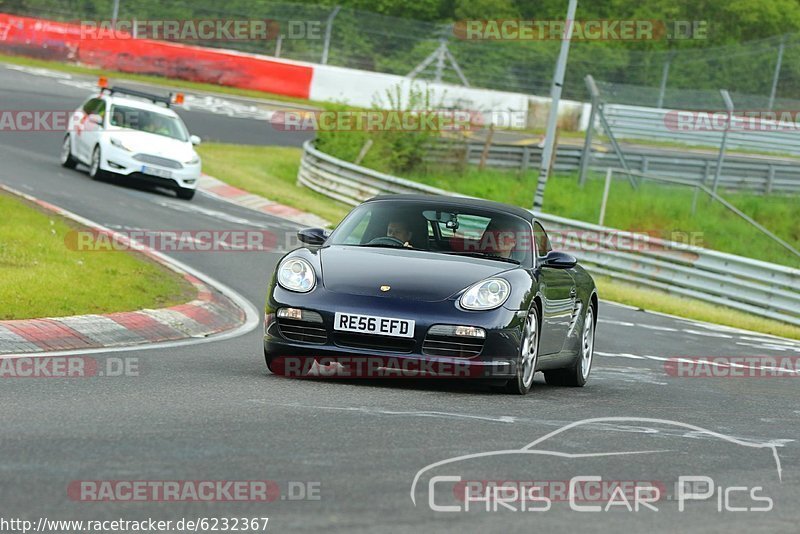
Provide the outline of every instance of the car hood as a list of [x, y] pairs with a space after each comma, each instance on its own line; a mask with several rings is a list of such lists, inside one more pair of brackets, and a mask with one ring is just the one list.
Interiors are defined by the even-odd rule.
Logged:
[[117, 130], [108, 130], [109, 137], [118, 139], [128, 148], [135, 153], [143, 153], [181, 161], [182, 162], [190, 160], [193, 156], [194, 151], [191, 143], [187, 141], [182, 141], [164, 136], [130, 129], [119, 129]]
[[[443, 300], [481, 280], [516, 267], [511, 264], [494, 260], [403, 249], [363, 247], [342, 245], [322, 248], [319, 252], [322, 284], [329, 291], [337, 293], [411, 299], [430, 302]], [[383, 292], [379, 288], [385, 285], [391, 286], [389, 291]]]

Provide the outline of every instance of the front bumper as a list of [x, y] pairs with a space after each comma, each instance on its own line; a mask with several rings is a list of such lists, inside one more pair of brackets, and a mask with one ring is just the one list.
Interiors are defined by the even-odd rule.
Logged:
[[[103, 152], [103, 160], [100, 167], [104, 170], [119, 175], [129, 177], [137, 181], [169, 188], [179, 187], [185, 189], [196, 189], [201, 173], [201, 163], [190, 165], [181, 162], [182, 168], [178, 169], [152, 163], [147, 163], [134, 158], [137, 154], [109, 145]], [[152, 174], [146, 171], [152, 169]], [[169, 173], [165, 177], [164, 173]]]
[[[525, 313], [503, 307], [485, 312], [470, 312], [459, 309], [455, 301], [425, 302], [378, 296], [350, 295], [333, 293], [320, 286], [307, 294], [292, 293], [277, 286], [270, 288], [265, 314], [264, 333], [264, 352], [269, 366], [308, 370], [310, 360], [325, 364], [335, 362], [359, 371], [339, 376], [384, 376], [380, 368], [409, 370], [408, 376], [450, 376], [464, 378], [506, 379], [515, 376]], [[334, 317], [336, 312], [370, 315], [415, 320], [414, 339], [403, 340], [402, 349], [381, 347], [381, 340], [395, 341], [399, 338], [359, 335], [359, 347], [348, 338], [348, 334], [334, 330]], [[479, 354], [466, 357], [453, 357], [429, 354], [424, 348], [429, 329], [435, 325], [475, 326], [485, 329], [486, 336]], [[284, 307], [298, 308], [318, 313], [322, 322], [312, 325], [324, 329], [326, 337], [323, 343], [292, 340], [286, 336], [276, 315], [277, 310]], [[369, 373], [380, 371], [375, 374], [361, 375], [361, 371]], [[363, 342], [375, 339], [376, 343]]]

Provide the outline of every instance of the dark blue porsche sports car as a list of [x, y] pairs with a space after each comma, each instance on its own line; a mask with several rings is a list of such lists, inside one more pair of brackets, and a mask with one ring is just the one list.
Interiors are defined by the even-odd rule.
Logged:
[[582, 386], [587, 382], [592, 364], [598, 297], [594, 281], [572, 256], [552, 249], [546, 232], [530, 211], [500, 203], [468, 198], [415, 195], [378, 196], [356, 207], [330, 235], [322, 229], [301, 230], [297, 236], [308, 246], [289, 252], [279, 263], [269, 286], [265, 312], [264, 351], [267, 365], [273, 373], [306, 375], [321, 365], [351, 371], [343, 376], [373, 376], [375, 370], [398, 369], [426, 376], [458, 376], [484, 379], [520, 395], [530, 391], [535, 371], [542, 371], [548, 384]]

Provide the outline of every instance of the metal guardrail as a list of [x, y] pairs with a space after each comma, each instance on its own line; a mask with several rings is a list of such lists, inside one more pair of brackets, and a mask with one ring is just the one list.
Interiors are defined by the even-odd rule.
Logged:
[[[628, 232], [547, 214], [537, 214], [538, 219], [544, 222], [555, 243], [582, 243], [578, 250], [571, 250], [590, 272], [696, 299], [800, 326], [800, 270], [742, 257], [664, 240], [646, 235]], [[309, 140], [305, 145], [298, 176], [298, 183], [349, 205], [356, 205], [372, 196], [388, 193], [417, 193], [456, 196], [461, 195], [355, 165], [321, 152]], [[616, 242], [628, 240], [638, 245], [634, 247], [614, 248], [605, 246], [607, 236], [613, 236]]]
[[[743, 190], [765, 193], [800, 193], [800, 162], [785, 161], [763, 158], [734, 156], [728, 155], [723, 163], [719, 186], [724, 189]], [[711, 185], [717, 164], [717, 154], [707, 154], [658, 149], [648, 150], [625, 148], [625, 159], [631, 170], [653, 175], [682, 178], [698, 184]], [[535, 145], [522, 146], [492, 144], [489, 149], [486, 165], [490, 167], [525, 170], [538, 167], [541, 160], [541, 148]], [[430, 145], [426, 161], [447, 164], [479, 164], [484, 147], [483, 143], [475, 142], [464, 143], [445, 139], [438, 139]], [[574, 172], [580, 169], [582, 147], [560, 145], [557, 149], [553, 169], [557, 172]], [[620, 162], [613, 151], [601, 151], [593, 148], [589, 166], [596, 169], [620, 166]]]
[[[616, 104], [605, 104], [604, 109], [609, 124], [618, 138], [651, 139], [718, 148], [724, 131], [720, 128], [702, 130], [694, 128], [676, 129], [679, 124], [678, 113], [686, 113], [691, 126], [700, 121], [696, 111], [683, 111]], [[768, 123], [761, 121], [764, 130], [750, 129], [733, 129], [729, 131], [727, 147], [758, 151], [786, 153], [800, 156], [800, 137], [797, 130], [797, 124], [776, 122]], [[721, 103], [717, 112], [724, 112]]]

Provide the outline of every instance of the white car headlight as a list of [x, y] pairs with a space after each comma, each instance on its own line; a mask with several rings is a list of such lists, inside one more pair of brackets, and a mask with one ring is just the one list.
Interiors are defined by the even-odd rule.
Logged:
[[183, 162], [188, 165], [192, 165], [199, 164], [201, 160], [200, 159], [199, 155], [195, 154], [194, 154], [192, 158], [190, 160]]
[[288, 290], [303, 293], [310, 291], [315, 287], [316, 279], [312, 266], [307, 261], [297, 258], [290, 258], [283, 261], [279, 267], [277, 279], [280, 286]]
[[496, 308], [504, 304], [510, 294], [510, 285], [506, 280], [499, 278], [491, 278], [480, 282], [472, 286], [465, 291], [460, 300], [460, 303], [463, 308], [470, 310], [488, 310]]
[[133, 151], [128, 147], [120, 140], [117, 138], [112, 137], [111, 139], [110, 137], [110, 143], [114, 146], [121, 149], [130, 152]]

